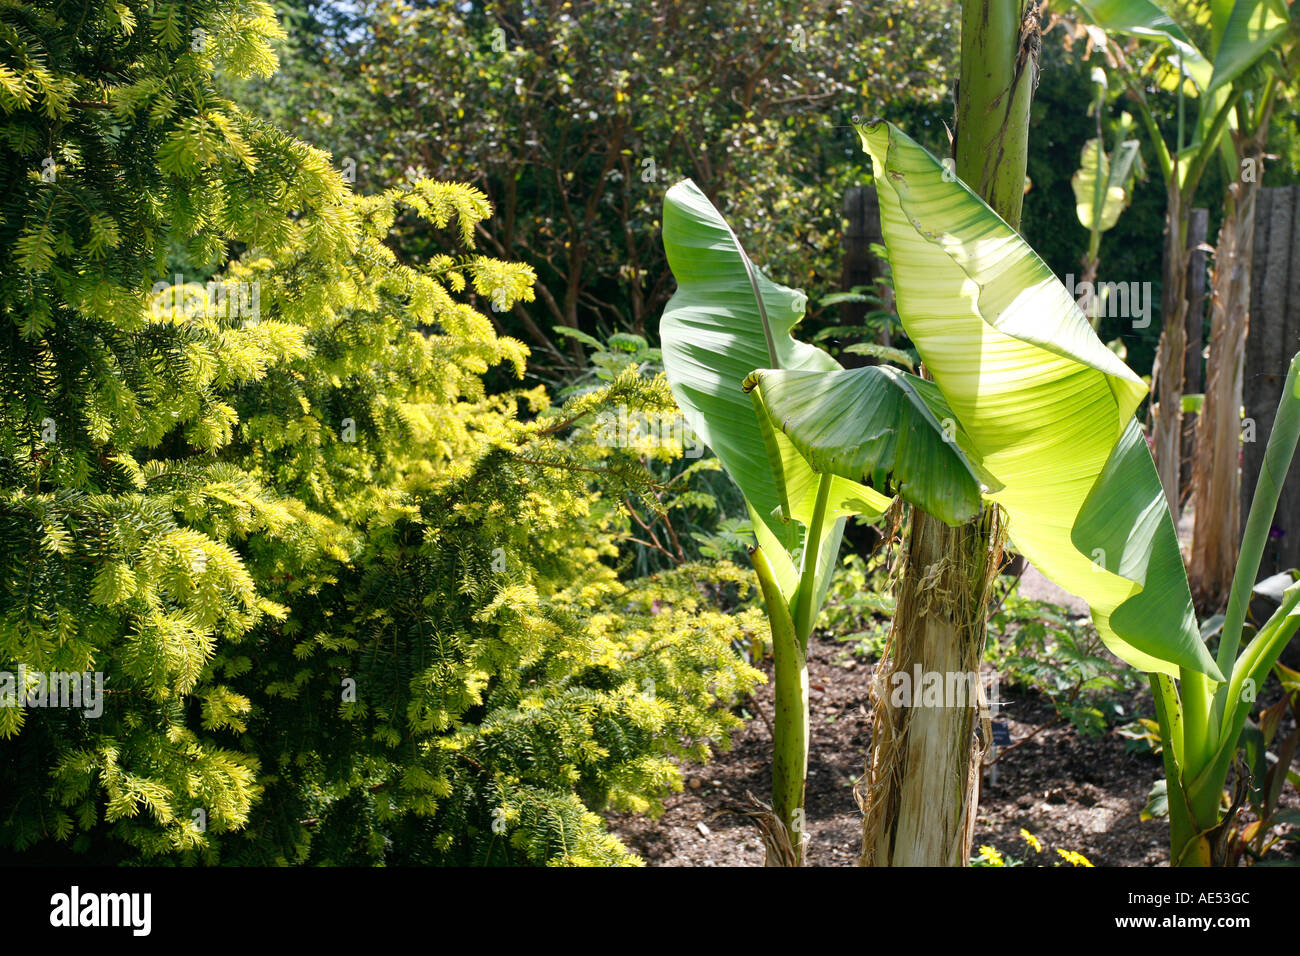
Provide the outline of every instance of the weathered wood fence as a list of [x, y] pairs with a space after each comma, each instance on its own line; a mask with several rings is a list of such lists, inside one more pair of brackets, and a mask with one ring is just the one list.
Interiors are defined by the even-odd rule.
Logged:
[[[883, 235], [881, 230], [878, 197], [873, 186], [847, 188], [844, 198], [843, 211], [845, 220], [841, 284], [842, 291], [849, 291], [855, 287], [870, 287], [875, 279], [884, 275], [885, 265], [869, 250], [872, 243], [883, 244]], [[862, 303], [846, 303], [840, 307], [840, 315], [846, 325], [861, 325], [869, 306]]]
[[[1244, 415], [1241, 496], [1241, 517], [1244, 524], [1261, 469], [1267, 440], [1270, 434], [1290, 359], [1300, 347], [1300, 187], [1261, 188], [1257, 196], [1251, 286], [1249, 330], [1244, 357], [1243, 392]], [[1260, 579], [1300, 565], [1300, 463], [1293, 463], [1283, 487], [1271, 535], [1260, 569]]]

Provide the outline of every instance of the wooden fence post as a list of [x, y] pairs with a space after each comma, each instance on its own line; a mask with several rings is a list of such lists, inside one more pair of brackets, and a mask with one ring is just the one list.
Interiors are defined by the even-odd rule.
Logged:
[[[1260, 188], [1256, 205], [1249, 329], [1244, 357], [1243, 396], [1244, 413], [1241, 488], [1241, 518], [1244, 527], [1291, 356], [1300, 348], [1300, 187]], [[1300, 463], [1293, 463], [1285, 481], [1257, 580], [1300, 565]]]
[[[843, 254], [841, 289], [846, 292], [857, 286], [871, 286], [875, 279], [885, 275], [885, 265], [869, 250], [872, 243], [883, 244], [878, 198], [874, 186], [850, 187], [845, 193], [843, 207], [845, 222], [843, 237]], [[867, 311], [867, 305], [862, 303], [845, 303], [838, 307], [844, 325], [861, 325]], [[887, 332], [884, 344], [889, 344]]]
[[[1186, 296], [1188, 301], [1187, 322], [1187, 341], [1184, 366], [1184, 394], [1195, 394], [1204, 392], [1203, 363], [1207, 265], [1207, 257], [1204, 248], [1208, 234], [1208, 209], [1194, 208], [1190, 213], [1187, 240], [1187, 246], [1190, 251], [1186, 284]], [[1185, 412], [1183, 419], [1182, 463], [1180, 484], [1187, 492], [1191, 491], [1197, 415]]]

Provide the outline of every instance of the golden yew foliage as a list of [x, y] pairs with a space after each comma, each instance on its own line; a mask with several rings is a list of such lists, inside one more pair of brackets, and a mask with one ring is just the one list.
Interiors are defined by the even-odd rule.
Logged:
[[[88, 0], [81, 4], [0, 1], [0, 165], [25, 171], [0, 210], [0, 670], [100, 672], [104, 712], [0, 706], [0, 848], [49, 855], [51, 841], [107, 861], [176, 853], [190, 861], [635, 863], [590, 808], [607, 805], [650, 812], [681, 779], [675, 758], [704, 759], [738, 722], [725, 706], [761, 678], [733, 649], [762, 622], [754, 611], [709, 611], [714, 597], [744, 598], [750, 582], [738, 569], [687, 566], [646, 580], [620, 578], [621, 501], [654, 483], [637, 454], [599, 445], [581, 423], [609, 405], [670, 410], [665, 383], [633, 373], [554, 409], [543, 388], [487, 388], [485, 375], [522, 377], [528, 349], [497, 332], [485, 309], [532, 300], [533, 270], [473, 252], [474, 224], [491, 214], [484, 195], [467, 185], [416, 180], [368, 197], [354, 194], [326, 154], [249, 115], [213, 91], [214, 70], [269, 72], [277, 26], [268, 4], [246, 0]], [[401, 216], [431, 222], [451, 250], [424, 262], [402, 262], [386, 240]]]

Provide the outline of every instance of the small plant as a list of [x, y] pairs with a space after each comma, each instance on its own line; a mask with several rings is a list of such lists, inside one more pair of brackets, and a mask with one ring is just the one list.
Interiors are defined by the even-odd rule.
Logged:
[[1093, 867], [1092, 863], [1080, 852], [1059, 848], [1055, 850], [1055, 858], [1050, 854], [1043, 856], [1047, 849], [1039, 838], [1023, 828], [1018, 832], [1031, 854], [1023, 858], [1004, 853], [989, 845], [981, 845], [978, 849], [978, 854], [970, 860], [971, 867], [996, 867], [1047, 866], [1057, 867], [1067, 865], [1078, 867]]
[[692, 532], [692, 538], [696, 541], [699, 552], [703, 557], [715, 560], [728, 560], [746, 555], [753, 537], [753, 526], [751, 520], [738, 518], [723, 518], [713, 532], [699, 531]]
[[[1279, 800], [1287, 782], [1300, 791], [1300, 774], [1291, 769], [1292, 761], [1300, 750], [1300, 673], [1279, 663], [1273, 666], [1283, 690], [1282, 698], [1261, 711], [1255, 721], [1248, 722], [1242, 734], [1243, 759], [1237, 772], [1241, 782], [1233, 799], [1233, 807], [1241, 806], [1241, 793], [1253, 819], [1248, 821], [1240, 815], [1232, 819], [1226, 834], [1225, 861], [1227, 865], [1238, 865], [1244, 861], [1258, 863], [1278, 844], [1300, 842], [1300, 810], [1280, 808]], [[1289, 712], [1292, 722], [1290, 733], [1282, 734], [1280, 725]]]
[[612, 382], [628, 369], [635, 369], [637, 373], [649, 375], [662, 371], [662, 357], [659, 349], [650, 347], [644, 337], [631, 333], [621, 332], [610, 335], [604, 341], [580, 330], [564, 326], [556, 326], [552, 329], [557, 335], [577, 341], [591, 349], [587, 369], [577, 377], [575, 383], [560, 391], [562, 397], [591, 390], [596, 384]]
[[[1300, 791], [1300, 774], [1290, 768], [1300, 746], [1300, 673], [1277, 663], [1272, 670], [1281, 683], [1282, 697], [1260, 711], [1254, 720], [1247, 720], [1240, 737], [1241, 748], [1233, 765], [1234, 780], [1223, 821], [1217, 830], [1216, 846], [1225, 866], [1270, 862], [1265, 856], [1283, 844], [1300, 842], [1300, 810], [1281, 808], [1280, 799], [1288, 782]], [[1130, 748], [1159, 754], [1163, 750], [1159, 723], [1143, 718], [1120, 731], [1131, 738]], [[1169, 817], [1167, 780], [1156, 781], [1141, 815], [1145, 819]], [[1282, 724], [1289, 712], [1294, 725], [1289, 733], [1282, 733]]]
[[[885, 275], [875, 278], [870, 285], [853, 286], [850, 291], [832, 293], [819, 299], [818, 306], [823, 308], [845, 304], [858, 304], [868, 306], [861, 325], [838, 325], [821, 328], [811, 339], [812, 343], [824, 347], [831, 355], [838, 355], [841, 349], [849, 353], [859, 351], [866, 345], [878, 342], [887, 347], [894, 345], [897, 338], [905, 338], [903, 327], [894, 307], [894, 289], [888, 271], [887, 249], [878, 243], [871, 243], [870, 250], [875, 259], [884, 265]], [[842, 348], [841, 342], [855, 343]]]
[[887, 639], [889, 623], [895, 608], [895, 601], [890, 588], [887, 571], [880, 556], [874, 555], [868, 560], [857, 554], [849, 554], [843, 558], [833, 577], [817, 626], [843, 642], [855, 644], [857, 654], [873, 659], [880, 657]]
[[1125, 700], [1142, 686], [1135, 673], [1108, 653], [1092, 627], [1071, 620], [1062, 607], [1021, 597], [1012, 589], [998, 610], [990, 618], [986, 658], [996, 669], [1005, 683], [1039, 691], [1048, 698], [1057, 714], [1086, 736], [1099, 736], [1125, 715]]

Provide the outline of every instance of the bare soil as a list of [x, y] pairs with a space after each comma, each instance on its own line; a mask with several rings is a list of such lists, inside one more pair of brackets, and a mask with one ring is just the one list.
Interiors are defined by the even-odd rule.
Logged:
[[[1096, 866], [1162, 866], [1168, 863], [1167, 826], [1164, 820], [1143, 821], [1139, 818], [1152, 784], [1163, 774], [1159, 757], [1126, 752], [1126, 740], [1113, 733], [1094, 739], [1083, 737], [1069, 723], [1059, 722], [1046, 699], [1035, 693], [1020, 693], [1003, 685], [1000, 719], [1007, 722], [1015, 749], [1004, 748], [994, 781], [986, 770], [980, 801], [975, 846], [988, 845], [1031, 866], [1062, 862], [1056, 849], [1079, 851]], [[613, 831], [650, 866], [763, 866], [765, 853], [756, 827], [738, 811], [749, 791], [765, 801], [770, 791], [771, 735], [763, 715], [772, 713], [772, 684], [761, 687], [747, 709], [760, 712], [735, 735], [732, 749], [707, 766], [687, 768], [687, 787], [667, 800], [665, 813], [657, 820], [625, 813], [607, 813]], [[809, 866], [857, 866], [862, 818], [853, 795], [853, 783], [861, 775], [870, 738], [869, 665], [854, 657], [851, 646], [814, 635], [809, 647], [811, 750], [806, 802], [810, 842], [805, 859]], [[1035, 853], [1019, 834], [1022, 827], [1042, 841], [1043, 853]]]

